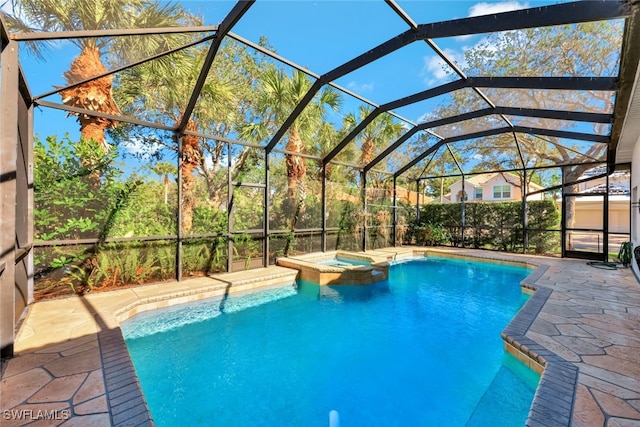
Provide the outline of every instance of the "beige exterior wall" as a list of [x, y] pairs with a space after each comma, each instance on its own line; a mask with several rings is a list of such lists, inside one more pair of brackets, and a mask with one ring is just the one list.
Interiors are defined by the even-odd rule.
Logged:
[[[631, 199], [633, 203], [638, 203], [640, 195], [640, 136], [634, 145], [632, 157], [632, 165], [631, 182], [630, 186], [631, 190]], [[640, 237], [639, 233], [640, 227], [640, 217], [639, 206], [635, 204], [630, 211], [631, 213], [631, 238], [634, 248], [640, 244]], [[640, 276], [640, 269], [637, 262], [632, 262], [631, 265], [637, 277]]]
[[609, 231], [613, 232], [630, 233], [630, 199], [625, 201], [609, 201]]
[[[638, 203], [640, 195], [640, 139], [639, 137], [634, 146], [632, 158], [632, 163], [635, 167], [632, 166], [631, 183], [631, 199], [634, 203]], [[640, 212], [637, 204], [636, 206], [631, 211], [631, 223], [632, 221], [631, 239], [634, 245], [635, 246], [640, 244]]]
[[[520, 187], [513, 183], [507, 182], [501, 174], [498, 174], [486, 182], [479, 185], [481, 186], [483, 195], [482, 201], [518, 201], [522, 199], [522, 193]], [[494, 199], [494, 187], [497, 185], [504, 185], [508, 183], [511, 187], [511, 197], [507, 199], [503, 198]], [[462, 180], [450, 185], [451, 202], [460, 202], [459, 194], [462, 189]], [[464, 189], [467, 195], [467, 201], [475, 201], [480, 200], [475, 198], [475, 185], [465, 179], [464, 184]], [[527, 200], [542, 200], [543, 196], [542, 194], [536, 194], [536, 195], [528, 197]], [[538, 189], [529, 185], [529, 191], [532, 192]]]
[[[460, 202], [459, 194], [462, 189], [462, 181], [458, 181], [450, 186], [451, 202], [455, 203]], [[473, 184], [469, 183], [468, 181], [464, 181], [464, 190], [467, 194], [467, 200], [474, 200], [474, 188]]]
[[[593, 196], [595, 197], [576, 198], [576, 212], [574, 228], [584, 228], [603, 229], [603, 198], [599, 196]], [[629, 198], [611, 196], [609, 200], [609, 232], [630, 233], [630, 221], [629, 216], [630, 202]]]

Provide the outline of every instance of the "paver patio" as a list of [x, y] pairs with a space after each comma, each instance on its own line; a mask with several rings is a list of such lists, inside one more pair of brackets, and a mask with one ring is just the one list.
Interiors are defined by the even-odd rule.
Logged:
[[[271, 286], [291, 279], [296, 273], [278, 266], [241, 273], [229, 273], [210, 278], [202, 278], [41, 302], [34, 304], [20, 328], [16, 343], [17, 357], [4, 362], [0, 392], [1, 426], [35, 425], [94, 426], [115, 425], [152, 425], [151, 419], [118, 326], [119, 322], [141, 311], [204, 298], [248, 291], [264, 284]], [[536, 342], [522, 352], [540, 353], [539, 361], [549, 359], [550, 350], [567, 370], [556, 369], [557, 375], [571, 377], [571, 370], [578, 369], [575, 390], [563, 390], [563, 384], [548, 379], [545, 393], [539, 389], [535, 399], [545, 407], [567, 407], [569, 415], [565, 421], [533, 411], [528, 423], [532, 425], [567, 425], [569, 419], [573, 426], [640, 426], [640, 285], [630, 269], [604, 270], [589, 266], [583, 261], [451, 248], [428, 249], [429, 251], [507, 261], [520, 261], [543, 266], [528, 284], [542, 291], [537, 296], [545, 295], [530, 321], [523, 326], [523, 340]], [[409, 255], [414, 248], [390, 248], [378, 251], [382, 257], [390, 254]], [[534, 302], [524, 307], [531, 312]]]

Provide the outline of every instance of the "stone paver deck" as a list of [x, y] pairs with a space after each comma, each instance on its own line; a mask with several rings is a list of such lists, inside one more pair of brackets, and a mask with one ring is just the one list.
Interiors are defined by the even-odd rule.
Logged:
[[140, 312], [207, 298], [223, 298], [230, 295], [294, 283], [297, 271], [275, 266], [266, 268], [193, 279], [176, 282], [149, 285], [113, 291], [39, 302], [32, 305], [16, 337], [15, 349], [17, 356], [3, 363], [0, 387], [0, 427], [27, 426], [151, 426], [153, 423], [119, 327], [120, 322]]
[[[119, 322], [143, 311], [199, 299], [250, 291], [265, 286], [274, 286], [292, 279], [296, 273], [281, 267], [265, 269], [152, 285], [36, 303], [31, 308], [18, 333], [15, 345], [17, 356], [3, 363], [0, 387], [0, 426], [34, 425], [94, 426], [115, 425], [153, 425], [119, 328]], [[561, 259], [452, 248], [428, 248], [428, 252], [452, 256], [468, 256], [505, 261], [515, 261], [542, 266], [528, 278], [524, 287], [538, 290], [504, 331], [505, 347], [535, 369], [544, 370], [527, 424], [533, 426], [573, 425], [578, 426], [640, 426], [640, 286], [630, 269], [604, 270], [588, 266], [585, 261]], [[382, 256], [409, 256], [414, 248], [390, 248], [376, 251]]]
[[[525, 285], [539, 290], [535, 293], [544, 298], [532, 297], [521, 311], [535, 311], [522, 316], [518, 315], [503, 333], [503, 338], [513, 332], [521, 351], [542, 362], [554, 361], [552, 375], [548, 376], [546, 368], [537, 392], [527, 425], [536, 426], [640, 426], [640, 285], [630, 269], [605, 270], [590, 266], [583, 260], [558, 259], [472, 250], [463, 251], [447, 249], [436, 251], [451, 254], [463, 254], [492, 259], [522, 261], [534, 265], [545, 266], [528, 278]], [[548, 417], [552, 412], [561, 413], [569, 403], [568, 419]], [[566, 384], [576, 384], [572, 389], [566, 389]]]

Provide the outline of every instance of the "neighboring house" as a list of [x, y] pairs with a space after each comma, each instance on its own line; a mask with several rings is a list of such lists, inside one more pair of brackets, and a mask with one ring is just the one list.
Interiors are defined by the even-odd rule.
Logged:
[[[630, 171], [616, 171], [609, 176], [609, 195], [630, 195]], [[578, 183], [578, 193], [604, 193], [606, 186], [606, 177], [601, 177]], [[580, 176], [579, 180], [584, 180], [606, 173], [606, 166], [600, 166], [589, 170]]]
[[[575, 197], [575, 211], [574, 222], [572, 228], [590, 230], [603, 230], [603, 218], [604, 198], [602, 194], [588, 197]], [[608, 226], [609, 232], [616, 233], [629, 233], [630, 229], [630, 197], [627, 195], [610, 195], [608, 198]]]
[[[608, 192], [608, 228], [611, 233], [630, 233], [630, 171], [615, 171], [609, 178], [608, 190], [605, 177], [594, 179], [578, 184], [578, 192], [584, 196], [575, 196], [575, 214], [573, 228], [598, 230], [603, 229], [604, 192]], [[606, 173], [606, 166], [590, 169], [578, 179], [582, 180]]]
[[[452, 202], [456, 203], [462, 201], [463, 197], [467, 201], [515, 201], [522, 200], [522, 195], [520, 179], [517, 175], [507, 172], [500, 173], [490, 173], [470, 176], [464, 180], [464, 190], [463, 187], [463, 180], [459, 180], [450, 186], [450, 195], [448, 195], [448, 201], [445, 196], [445, 202]], [[527, 193], [535, 192], [544, 188], [534, 183], [529, 183]], [[527, 200], [543, 200], [542, 193], [527, 197]]]

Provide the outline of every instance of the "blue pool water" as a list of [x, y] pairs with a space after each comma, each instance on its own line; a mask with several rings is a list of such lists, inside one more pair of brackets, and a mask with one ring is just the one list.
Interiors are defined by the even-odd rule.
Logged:
[[453, 260], [432, 259], [392, 265], [388, 281], [361, 287], [321, 287], [308, 283], [225, 300], [203, 302], [139, 315], [122, 325], [126, 341], [157, 426], [190, 425], [251, 426], [327, 426], [331, 409], [339, 412], [341, 426], [475, 426], [524, 425], [539, 377], [503, 351], [500, 333], [525, 301], [518, 284], [529, 272], [523, 268]]
[[371, 262], [360, 260], [348, 258], [338, 257], [334, 257], [336, 258], [325, 259], [317, 261], [313, 261], [319, 264], [332, 266], [345, 267], [362, 265], [363, 266], [371, 266]]

